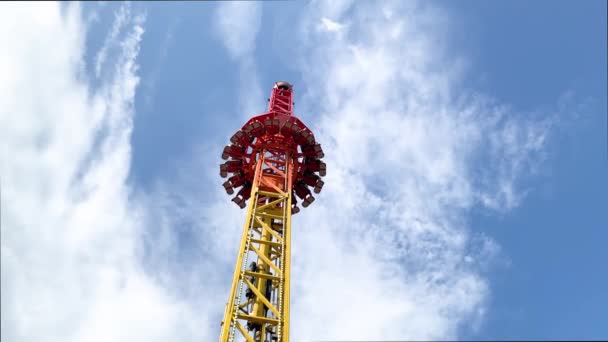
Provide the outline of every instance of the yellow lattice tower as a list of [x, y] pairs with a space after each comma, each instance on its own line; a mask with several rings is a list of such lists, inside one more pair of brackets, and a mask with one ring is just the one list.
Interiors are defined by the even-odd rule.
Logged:
[[312, 132], [292, 114], [293, 102], [292, 86], [284, 82], [277, 82], [273, 88], [267, 113], [251, 118], [231, 139], [232, 145], [226, 146], [222, 157], [229, 160], [220, 166], [220, 174], [226, 178], [228, 173], [234, 174], [223, 184], [230, 195], [238, 187], [242, 188], [232, 200], [242, 208], [247, 207], [245, 222], [229, 297], [221, 327], [220, 341], [289, 341], [290, 262], [291, 240], [291, 215], [299, 212], [296, 196], [302, 199], [305, 208], [315, 200], [308, 187], [313, 187], [317, 194], [324, 185], [318, 174], [325, 176], [325, 164], [320, 160], [324, 155]]

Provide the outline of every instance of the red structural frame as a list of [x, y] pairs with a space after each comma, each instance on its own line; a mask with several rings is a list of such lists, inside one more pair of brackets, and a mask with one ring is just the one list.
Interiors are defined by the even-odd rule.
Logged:
[[220, 176], [225, 178], [232, 174], [223, 185], [229, 195], [238, 192], [232, 201], [244, 209], [251, 192], [256, 162], [262, 151], [270, 151], [275, 150], [288, 151], [294, 162], [293, 174], [292, 209], [293, 215], [299, 211], [296, 197], [301, 199], [305, 208], [315, 200], [309, 187], [316, 193], [320, 192], [324, 184], [320, 177], [324, 177], [326, 173], [326, 166], [322, 159], [324, 154], [320, 144], [316, 141], [313, 133], [303, 122], [293, 115], [293, 86], [286, 82], [277, 82], [272, 89], [267, 112], [250, 118], [230, 139], [231, 143], [225, 147], [221, 158], [228, 161], [220, 165]]

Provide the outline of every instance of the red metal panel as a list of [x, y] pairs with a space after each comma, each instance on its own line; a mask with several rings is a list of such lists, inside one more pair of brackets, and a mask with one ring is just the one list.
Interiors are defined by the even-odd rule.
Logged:
[[[261, 153], [266, 150], [284, 163], [286, 159], [292, 159], [294, 165], [291, 184], [294, 184], [293, 189], [283, 189], [291, 192], [302, 199], [305, 207], [311, 204], [314, 200], [309, 187], [313, 188], [315, 193], [320, 193], [324, 183], [319, 177], [326, 176], [326, 164], [320, 160], [325, 156], [321, 145], [315, 141], [314, 134], [306, 125], [293, 114], [293, 86], [285, 82], [276, 82], [271, 92], [267, 112], [253, 117], [246, 122], [229, 140], [233, 143], [225, 147], [222, 153], [222, 159], [229, 160], [220, 165], [220, 176], [225, 177], [232, 175], [223, 185], [228, 194], [233, 194], [236, 188], [242, 187], [232, 200], [243, 209], [246, 205], [246, 201], [250, 197], [244, 193], [249, 191], [253, 182], [254, 170]], [[294, 195], [294, 215], [298, 210]], [[267, 182], [272, 182], [270, 175]], [[271, 156], [268, 160], [273, 161]]]

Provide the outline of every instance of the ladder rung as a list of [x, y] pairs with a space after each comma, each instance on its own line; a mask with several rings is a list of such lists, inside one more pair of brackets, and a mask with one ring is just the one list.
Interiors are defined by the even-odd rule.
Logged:
[[249, 315], [241, 314], [237, 314], [237, 319], [241, 319], [258, 323], [267, 323], [273, 325], [278, 325], [279, 321], [279, 320], [266, 317], [253, 316]]
[[281, 247], [282, 245], [281, 243], [272, 241], [263, 240], [252, 238], [251, 237], [251, 242], [260, 243], [260, 244], [264, 244], [276, 247]]
[[247, 276], [252, 276], [267, 279], [278, 281], [280, 281], [280, 279], [278, 276], [267, 274], [260, 273], [248, 271], [246, 271], [245, 274]]

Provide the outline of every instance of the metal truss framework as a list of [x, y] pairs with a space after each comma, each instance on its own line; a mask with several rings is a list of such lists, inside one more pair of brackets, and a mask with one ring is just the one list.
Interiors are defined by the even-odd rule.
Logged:
[[254, 180], [251, 189], [251, 200], [248, 205], [246, 217], [231, 289], [221, 329], [220, 341], [289, 341], [290, 258], [292, 191], [293, 187], [292, 180], [295, 171], [293, 152], [288, 149], [274, 148], [269, 147], [259, 153], [255, 168]]

